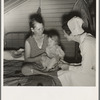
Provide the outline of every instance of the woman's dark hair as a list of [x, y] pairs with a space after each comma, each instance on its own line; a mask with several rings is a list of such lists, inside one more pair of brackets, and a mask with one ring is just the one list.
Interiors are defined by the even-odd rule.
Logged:
[[39, 22], [37, 23], [42, 23], [44, 26], [44, 22], [42, 16], [39, 14], [36, 13], [29, 16], [31, 17], [28, 19], [30, 19], [30, 23], [29, 23], [31, 28], [32, 26], [34, 29], [34, 21]]
[[69, 35], [71, 34], [71, 32], [67, 24], [68, 21], [64, 23], [63, 22], [62, 29], [66, 31], [65, 32]]
[[69, 35], [71, 34], [71, 32], [67, 24], [69, 20], [75, 16], [77, 16], [81, 18], [81, 14], [79, 12], [73, 11], [67, 14], [64, 14], [62, 17], [62, 29], [66, 31], [65, 32]]
[[29, 24], [30, 28], [30, 35], [34, 35], [33, 34], [31, 30], [32, 27], [34, 30], [34, 23], [35, 21], [39, 23], [42, 23], [44, 26], [44, 22], [42, 16], [39, 14], [35, 13], [35, 14], [30, 15], [29, 20], [30, 20]]

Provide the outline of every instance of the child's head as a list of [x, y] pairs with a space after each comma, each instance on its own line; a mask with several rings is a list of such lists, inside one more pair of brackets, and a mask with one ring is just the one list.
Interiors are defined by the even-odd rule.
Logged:
[[48, 45], [59, 45], [60, 41], [58, 32], [57, 31], [52, 29], [52, 30], [49, 31], [48, 38]]

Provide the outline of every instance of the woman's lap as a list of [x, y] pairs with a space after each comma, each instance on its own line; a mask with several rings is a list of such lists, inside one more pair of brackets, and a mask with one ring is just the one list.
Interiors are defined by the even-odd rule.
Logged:
[[33, 69], [31, 65], [30, 66], [26, 66], [26, 65], [22, 67], [22, 74], [25, 75], [32, 75], [33, 74], [32, 69]]
[[95, 77], [96, 79], [95, 74], [91, 74], [82, 72], [74, 71], [58, 71], [58, 77], [61, 82], [63, 86], [95, 86], [95, 80], [96, 82]]

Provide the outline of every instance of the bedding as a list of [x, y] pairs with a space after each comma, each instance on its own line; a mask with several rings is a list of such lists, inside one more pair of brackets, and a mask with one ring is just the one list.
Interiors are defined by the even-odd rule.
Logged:
[[39, 70], [37, 71], [41, 71], [39, 73], [31, 76], [24, 76], [21, 72], [21, 68], [24, 62], [25, 61], [13, 60], [4, 60], [4, 86], [20, 86], [18, 85], [25, 86], [61, 86], [61, 84], [58, 78], [57, 77], [57, 72], [55, 71], [47, 72], [40, 70], [39, 69], [40, 66], [38, 64], [34, 63], [34, 69]]
[[27, 34], [26, 34], [27, 32], [23, 33], [25, 32], [10, 32], [5, 35], [5, 41], [3, 41], [7, 44], [4, 45], [4, 58], [3, 58], [4, 60], [3, 65], [4, 63], [3, 67], [4, 65], [3, 80], [4, 78], [3, 85], [6, 86], [61, 86], [61, 84], [57, 76], [57, 71], [55, 70], [54, 72], [53, 70], [49, 72], [47, 72], [43, 70], [40, 69], [41, 66], [35, 63], [33, 63], [34, 67], [34, 69], [39, 71], [39, 73], [34, 75], [29, 76], [25, 76], [21, 73], [21, 69], [24, 62], [24, 44], [25, 38]]
[[24, 60], [24, 48], [23, 51], [20, 51], [21, 49], [18, 50], [8, 50], [4, 51], [4, 59], [7, 60]]

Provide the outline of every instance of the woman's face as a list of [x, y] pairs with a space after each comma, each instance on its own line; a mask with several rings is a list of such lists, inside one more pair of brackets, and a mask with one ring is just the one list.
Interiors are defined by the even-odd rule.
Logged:
[[34, 24], [34, 28], [35, 29], [31, 28], [32, 32], [34, 32], [35, 35], [42, 35], [44, 30], [44, 27], [42, 23], [39, 23], [35, 21]]
[[68, 41], [72, 41], [72, 36], [67, 34], [65, 31], [66, 30], [63, 30], [64, 36]]

